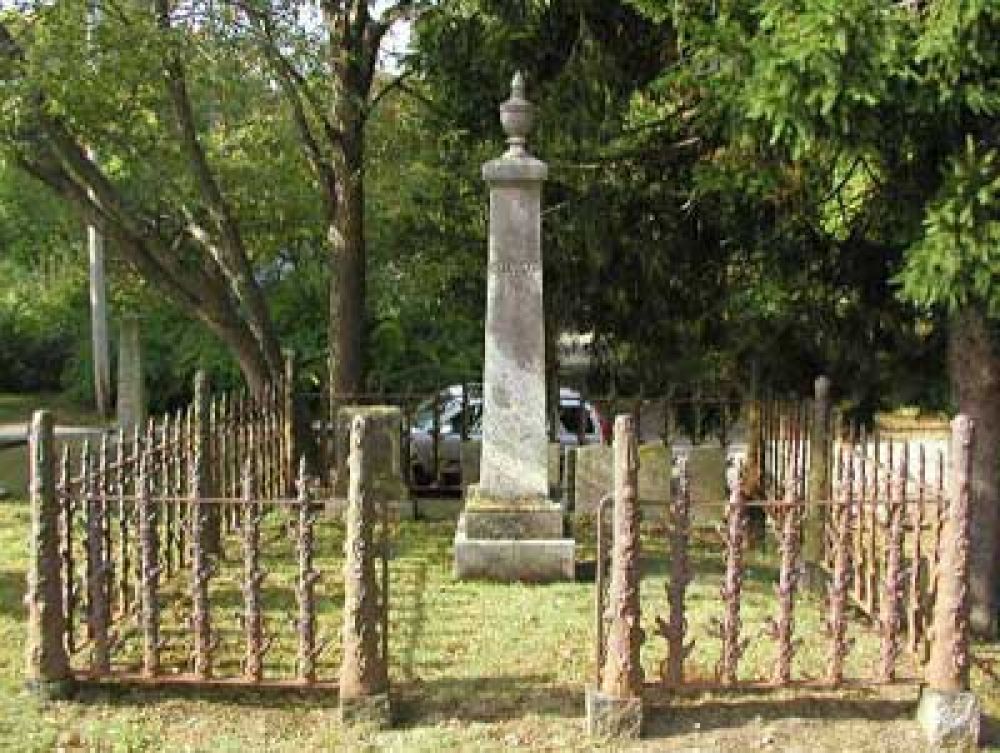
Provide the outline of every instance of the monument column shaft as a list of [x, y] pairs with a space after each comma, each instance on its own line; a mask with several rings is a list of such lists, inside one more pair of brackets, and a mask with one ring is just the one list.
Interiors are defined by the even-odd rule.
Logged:
[[572, 580], [575, 574], [575, 541], [564, 537], [563, 511], [549, 498], [542, 257], [541, 252], [541, 194], [548, 167], [527, 152], [525, 140], [531, 129], [534, 106], [524, 98], [524, 78], [518, 73], [512, 81], [511, 97], [501, 105], [501, 122], [508, 137], [508, 150], [499, 158], [486, 162], [482, 171], [490, 196], [483, 408], [483, 435], [479, 485], [469, 485], [455, 536], [455, 574], [458, 579], [481, 578], [506, 582]]
[[493, 161], [483, 171], [490, 184], [490, 222], [484, 380], [483, 445], [480, 485], [481, 493], [495, 499], [535, 501], [549, 497], [547, 458], [544, 320], [541, 248], [541, 189], [544, 166], [533, 158], [513, 157]]

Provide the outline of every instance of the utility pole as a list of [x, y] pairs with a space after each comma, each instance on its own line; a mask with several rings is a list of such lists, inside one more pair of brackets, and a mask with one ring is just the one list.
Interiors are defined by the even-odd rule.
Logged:
[[[105, 418], [111, 416], [110, 375], [108, 332], [107, 299], [104, 254], [104, 238], [96, 226], [90, 225], [87, 230], [89, 269], [89, 291], [92, 331], [92, 353], [94, 373], [95, 404], [99, 415]], [[86, 34], [89, 51], [93, 53], [93, 36], [100, 19], [101, 12], [98, 0], [89, 0], [86, 22]], [[90, 159], [94, 159], [93, 150], [88, 150]]]

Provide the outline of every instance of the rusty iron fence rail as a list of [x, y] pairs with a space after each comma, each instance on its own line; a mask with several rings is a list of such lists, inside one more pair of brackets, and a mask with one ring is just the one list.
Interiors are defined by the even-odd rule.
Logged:
[[85, 458], [74, 471], [61, 478], [63, 488], [76, 493], [85, 488], [107, 494], [120, 494], [122, 488], [134, 488], [139, 474], [140, 459], [144, 460], [151, 495], [162, 496], [190, 494], [188, 469], [195, 460], [204, 467], [199, 476], [203, 495], [234, 499], [241, 497], [244, 472], [249, 466], [255, 496], [272, 499], [295, 493], [295, 452], [292, 427], [291, 392], [284, 380], [268, 386], [257, 396], [240, 390], [210, 394], [206, 376], [200, 372], [195, 378], [193, 402], [173, 413], [149, 418], [145, 425], [105, 433], [98, 444], [89, 440], [63, 443], [64, 456]]

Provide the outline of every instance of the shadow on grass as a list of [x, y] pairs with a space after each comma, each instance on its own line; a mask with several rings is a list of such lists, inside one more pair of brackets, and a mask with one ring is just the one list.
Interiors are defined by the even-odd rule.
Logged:
[[981, 720], [981, 727], [980, 746], [1000, 746], [1000, 718], [990, 714], [983, 714]]
[[885, 699], [876, 697], [858, 698], [838, 698], [825, 695], [798, 693], [793, 697], [775, 695], [771, 690], [745, 690], [737, 697], [712, 697], [704, 699], [682, 699], [672, 702], [664, 698], [647, 699], [644, 714], [646, 735], [651, 738], [664, 737], [690, 732], [696, 722], [702, 731], [741, 727], [753, 721], [770, 722], [791, 719], [890, 721], [915, 718], [916, 700]]
[[410, 679], [414, 674], [416, 648], [422, 639], [427, 619], [425, 603], [425, 592], [427, 585], [427, 563], [422, 561], [407, 562], [406, 571], [412, 581], [404, 588], [397, 587], [390, 595], [390, 612], [398, 619], [393, 625], [394, 633], [402, 643], [402, 649], [397, 651], [399, 669], [405, 678]]
[[22, 570], [0, 570], [0, 613], [17, 618], [23, 618], [26, 614], [23, 600], [26, 590], [26, 573]]
[[73, 700], [82, 704], [103, 704], [108, 706], [133, 708], [151, 706], [181, 700], [214, 705], [228, 705], [277, 709], [336, 708], [339, 694], [335, 688], [325, 687], [312, 688], [268, 687], [252, 688], [240, 687], [203, 686], [175, 684], [152, 687], [144, 685], [96, 683], [83, 682], [77, 687]]
[[394, 690], [394, 713], [400, 727], [414, 727], [454, 719], [466, 722], [494, 723], [513, 720], [529, 715], [577, 718], [582, 716], [584, 708], [584, 690], [576, 685], [558, 684], [551, 675], [535, 675], [448, 677], [426, 682], [417, 681], [397, 684]]

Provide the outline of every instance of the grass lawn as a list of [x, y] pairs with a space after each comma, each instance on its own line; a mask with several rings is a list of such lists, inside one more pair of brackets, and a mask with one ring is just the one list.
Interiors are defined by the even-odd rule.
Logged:
[[[72, 702], [43, 703], [22, 690], [25, 547], [28, 511], [23, 501], [0, 504], [0, 751], [281, 751], [360, 750], [435, 751], [522, 750], [550, 751], [621, 750], [652, 751], [909, 751], [923, 749], [913, 718], [915, 688], [901, 685], [878, 691], [786, 691], [718, 693], [671, 699], [656, 692], [647, 700], [647, 738], [629, 746], [595, 746], [583, 734], [583, 690], [593, 672], [592, 583], [540, 586], [455, 583], [450, 575], [453, 520], [400, 523], [394, 542], [391, 649], [396, 728], [364, 739], [345, 738], [336, 724], [336, 694], [325, 692], [210, 691], [88, 688]], [[711, 619], [721, 611], [718, 595], [721, 561], [717, 547], [697, 553], [698, 575], [691, 591], [691, 624], [697, 640], [689, 671], [710, 676], [719, 640], [711, 635]], [[774, 644], [760, 633], [774, 601], [771, 591], [773, 565], [768, 558], [754, 555], [746, 583], [745, 634], [752, 638], [741, 676], [766, 677], [773, 662]], [[316, 534], [322, 546], [320, 598], [326, 600], [319, 631], [335, 641], [322, 660], [321, 673], [335, 675], [340, 593], [338, 573], [339, 526], [325, 519]], [[653, 616], [665, 610], [663, 538], [652, 528], [646, 538], [646, 573], [643, 583], [647, 643], [643, 655], [648, 679], [655, 678], [666, 648], [653, 629]], [[802, 641], [795, 672], [819, 673], [826, 652], [817, 602], [805, 598], [797, 615]], [[292, 606], [290, 565], [277, 559], [281, 537], [272, 540], [269, 583], [278, 593], [270, 618], [279, 622]], [[231, 577], [239, 566], [234, 549], [231, 565], [221, 573], [212, 596], [220, 601], [216, 625], [235, 629], [239, 601]], [[850, 666], [855, 673], [869, 669], [878, 647], [866, 632], [852, 627], [856, 643]], [[1000, 690], [979, 672], [974, 678], [994, 723], [1000, 713]], [[222, 663], [235, 661], [242, 643], [238, 634], [225, 633], [218, 655]], [[291, 657], [295, 646], [279, 644], [274, 653]], [[170, 638], [179, 656], [183, 637]], [[125, 655], [137, 648], [126, 644]]]

